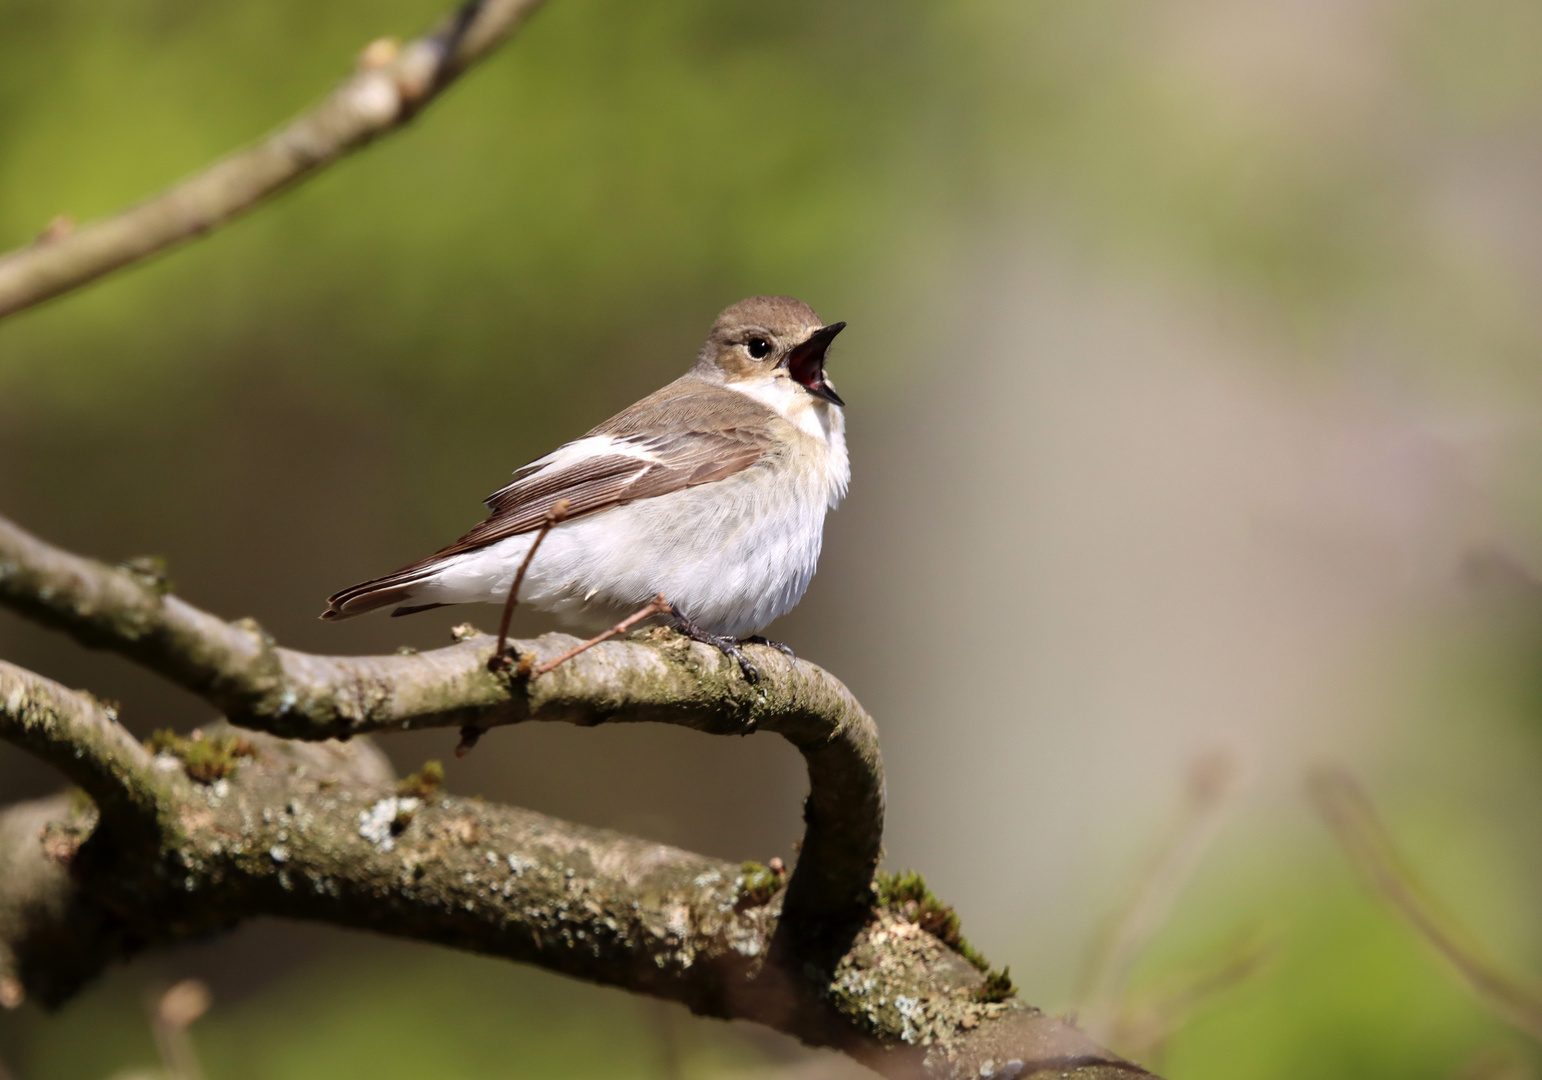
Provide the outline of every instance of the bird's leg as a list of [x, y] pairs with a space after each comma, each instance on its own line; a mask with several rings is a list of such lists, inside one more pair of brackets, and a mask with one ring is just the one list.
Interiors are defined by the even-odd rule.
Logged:
[[[517, 594], [532, 560], [551, 529], [565, 517], [571, 505], [568, 499], [558, 499], [550, 508], [537, 535], [513, 579], [502, 614], [496, 646], [488, 665], [489, 669], [496, 672], [508, 668], [511, 662], [519, 659], [517, 655], [511, 658], [505, 656], [507, 634], [513, 612], [517, 604]], [[467, 751], [476, 744], [474, 738], [468, 743], [463, 741]], [[457, 756], [463, 756], [463, 752], [458, 749]]]
[[793, 649], [784, 643], [770, 639], [762, 635], [753, 635], [743, 639], [741, 643], [760, 645], [770, 647], [780, 652], [794, 662], [797, 658]]
[[698, 626], [683, 612], [676, 606], [670, 605], [670, 613], [677, 622], [677, 628], [689, 638], [711, 645], [736, 661], [746, 681], [753, 684], [759, 681], [760, 672], [739, 647], [735, 639], [729, 636], [712, 634]]
[[[651, 617], [671, 612], [673, 608], [661, 592], [649, 604], [630, 615], [608, 630], [574, 647], [563, 654], [532, 669], [534, 676], [544, 675], [572, 658], [610, 638], [626, 631], [639, 622]], [[517, 674], [532, 674], [528, 667], [531, 657], [521, 661]]]

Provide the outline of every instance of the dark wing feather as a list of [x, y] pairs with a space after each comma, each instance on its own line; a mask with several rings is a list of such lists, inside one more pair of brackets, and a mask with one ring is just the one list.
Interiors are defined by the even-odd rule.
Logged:
[[540, 527], [556, 501], [567, 499], [569, 506], [563, 520], [569, 520], [636, 501], [723, 479], [755, 464], [772, 450], [762, 433], [730, 429], [710, 432], [685, 432], [665, 438], [627, 440], [657, 457], [650, 461], [623, 454], [588, 459], [567, 467], [552, 466], [526, 476], [490, 496], [486, 503], [494, 514], [455, 543], [435, 554], [437, 559], [475, 549]]
[[685, 376], [591, 431], [584, 437], [605, 436], [647, 452], [652, 460], [621, 453], [587, 458], [567, 465], [538, 461], [517, 470], [512, 482], [485, 500], [492, 515], [454, 543], [383, 578], [361, 583], [332, 596], [323, 618], [341, 618], [411, 598], [411, 585], [432, 573], [442, 560], [539, 528], [557, 500], [568, 499], [567, 520], [726, 478], [776, 453], [775, 427], [785, 422], [765, 406], [740, 393]]
[[474, 549], [539, 527], [556, 500], [569, 499], [565, 521], [644, 498], [655, 497], [688, 487], [723, 479], [751, 466], [776, 451], [775, 426], [786, 423], [763, 404], [737, 392], [687, 374], [585, 434], [585, 438], [607, 436], [646, 451], [657, 460], [649, 461], [625, 454], [585, 459], [566, 467], [536, 462], [517, 471], [511, 483], [485, 500], [493, 515], [432, 559]]

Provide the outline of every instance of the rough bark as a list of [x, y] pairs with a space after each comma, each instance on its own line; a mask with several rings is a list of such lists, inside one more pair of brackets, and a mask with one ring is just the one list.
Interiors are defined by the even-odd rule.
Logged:
[[[281, 648], [253, 621], [226, 622], [165, 593], [154, 579], [58, 550], [0, 517], [0, 604], [69, 633], [84, 645], [117, 651], [202, 696], [237, 725], [289, 738], [322, 739], [430, 727], [486, 728], [524, 721], [559, 721], [583, 725], [639, 721], [671, 723], [718, 735], [770, 730], [791, 741], [805, 757], [812, 782], [799, 872], [792, 883], [788, 914], [820, 920], [853, 918], [863, 909], [880, 850], [883, 818], [883, 780], [874, 722], [841, 683], [813, 664], [790, 660], [774, 649], [758, 647], [757, 662], [766, 677], [752, 687], [720, 652], [663, 629], [649, 632], [650, 641], [609, 641], [534, 679], [511, 677], [489, 671], [494, 639], [480, 633], [444, 649], [409, 655], [328, 658]], [[522, 654], [545, 659], [564, 653], [575, 639], [550, 633], [537, 641], [512, 643]]]
[[[762, 682], [748, 686], [730, 661], [665, 630], [604, 644], [535, 679], [488, 671], [492, 640], [480, 635], [424, 655], [320, 658], [277, 647], [254, 623], [227, 623], [165, 593], [153, 577], [61, 552], [0, 519], [0, 603], [97, 647], [111, 648], [202, 694], [253, 736], [196, 783], [173, 753], [149, 754], [93, 698], [0, 663], [0, 735], [63, 769], [92, 800], [50, 799], [0, 810], [0, 1001], [24, 991], [57, 1004], [114, 959], [269, 913], [448, 944], [683, 1003], [701, 1015], [753, 1019], [817, 1045], [835, 1046], [891, 1077], [1146, 1076], [1067, 1025], [1016, 1000], [988, 1001], [982, 972], [902, 912], [876, 906], [872, 884], [883, 823], [882, 773], [874, 724], [842, 684], [816, 666], [762, 650]], [[526, 810], [435, 794], [404, 795], [365, 733], [433, 726], [491, 726], [536, 719], [586, 724], [648, 720], [732, 735], [763, 727], [789, 738], [809, 762], [808, 830], [791, 880], [628, 836], [560, 821]], [[572, 639], [553, 634], [516, 647], [543, 658], [561, 653]], [[237, 747], [223, 726], [207, 729], [204, 744]]]

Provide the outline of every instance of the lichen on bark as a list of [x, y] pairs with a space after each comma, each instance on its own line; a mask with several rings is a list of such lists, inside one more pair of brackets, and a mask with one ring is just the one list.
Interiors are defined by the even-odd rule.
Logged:
[[[384, 657], [319, 657], [283, 649], [251, 622], [224, 623], [125, 571], [54, 549], [0, 519], [0, 602], [92, 645], [118, 651], [205, 697], [245, 730], [209, 724], [197, 740], [170, 738], [157, 756], [135, 742], [99, 701], [0, 663], [0, 734], [61, 767], [93, 800], [53, 799], [0, 811], [0, 992], [18, 987], [46, 1002], [61, 1002], [113, 960], [262, 915], [279, 915], [437, 942], [681, 1002], [701, 1015], [757, 1020], [814, 1044], [836, 1047], [892, 1077], [1144, 1076], [1061, 1021], [1003, 994], [961, 937], [956, 917], [914, 878], [873, 887], [883, 820], [882, 771], [874, 723], [843, 685], [816, 666], [766, 650], [761, 683], [751, 688], [719, 654], [662, 630], [604, 644], [535, 679], [489, 672], [492, 639], [472, 633], [443, 650]], [[441, 792], [427, 769], [401, 783], [366, 734], [415, 727], [541, 722], [668, 722], [719, 735], [771, 730], [795, 744], [808, 762], [807, 830], [792, 873], [766, 866], [728, 863], [645, 840]], [[516, 647], [544, 658], [561, 654], [574, 639], [552, 634]]]

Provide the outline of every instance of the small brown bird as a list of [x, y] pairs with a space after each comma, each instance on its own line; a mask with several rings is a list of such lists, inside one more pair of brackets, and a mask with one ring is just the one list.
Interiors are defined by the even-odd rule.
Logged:
[[735, 656], [751, 678], [753, 669], [736, 646], [798, 603], [816, 571], [826, 513], [842, 499], [850, 482], [842, 401], [825, 375], [826, 351], [845, 323], [824, 324], [810, 307], [793, 298], [766, 296], [743, 300], [718, 315], [691, 371], [587, 433], [515, 472], [511, 483], [485, 500], [493, 514], [455, 543], [396, 572], [332, 595], [322, 619], [340, 619], [396, 604], [395, 616], [460, 602], [503, 603], [555, 504], [565, 499], [564, 514], [537, 546], [517, 598], [586, 630], [608, 624], [664, 594], [680, 629]]

